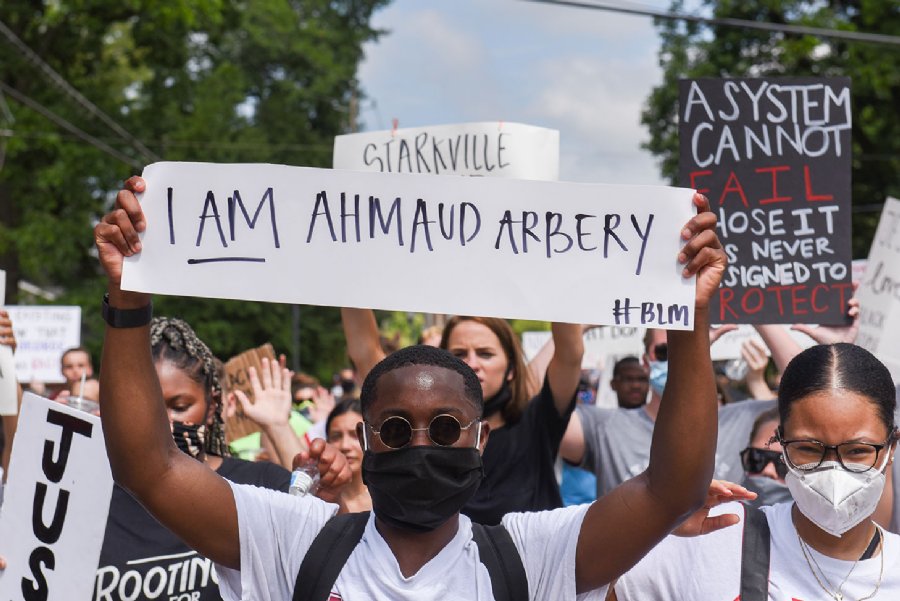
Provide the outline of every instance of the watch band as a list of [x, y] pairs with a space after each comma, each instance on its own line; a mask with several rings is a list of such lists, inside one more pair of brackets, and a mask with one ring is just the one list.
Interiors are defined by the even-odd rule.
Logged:
[[103, 299], [101, 309], [103, 318], [110, 327], [117, 328], [130, 328], [146, 326], [151, 322], [153, 314], [152, 302], [142, 307], [134, 309], [118, 309], [109, 305], [109, 294], [105, 293]]

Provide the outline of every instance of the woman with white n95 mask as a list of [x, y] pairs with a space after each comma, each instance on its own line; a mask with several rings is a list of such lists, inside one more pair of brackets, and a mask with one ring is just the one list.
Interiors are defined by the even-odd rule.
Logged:
[[[873, 519], [885, 488], [897, 443], [895, 387], [888, 369], [869, 352], [850, 343], [815, 346], [795, 356], [785, 371], [778, 392], [779, 425], [771, 442], [780, 444], [786, 483], [794, 500], [760, 509], [729, 502], [711, 511], [710, 506], [722, 501], [721, 496], [687, 521], [695, 526], [688, 534], [713, 533], [695, 538], [669, 537], [616, 583], [615, 593], [618, 600], [706, 599], [712, 601], [755, 600], [784, 601], [801, 600], [852, 601], [900, 599], [900, 536], [886, 531]], [[762, 541], [754, 548], [747, 547], [747, 540]]]

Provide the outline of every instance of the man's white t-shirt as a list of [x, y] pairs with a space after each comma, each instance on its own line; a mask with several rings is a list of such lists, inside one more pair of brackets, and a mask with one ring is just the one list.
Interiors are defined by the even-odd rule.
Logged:
[[[670, 601], [674, 600], [735, 601], [739, 600], [744, 507], [739, 503], [728, 503], [719, 507], [717, 513], [734, 513], [741, 517], [741, 523], [707, 535], [691, 538], [667, 537], [631, 570], [619, 579], [615, 587], [618, 601]], [[871, 598], [882, 569], [881, 555], [857, 563], [830, 558], [811, 549], [809, 565], [804, 557], [791, 516], [792, 502], [761, 508], [766, 513], [771, 535], [770, 550], [769, 601], [817, 601], [831, 599], [815, 579], [810, 564], [821, 568], [819, 579], [834, 591], [853, 568], [842, 590], [845, 601], [868, 598], [874, 601], [895, 601], [900, 599], [900, 536], [885, 531], [883, 573], [877, 594]]]
[[[291, 599], [300, 565], [313, 540], [324, 525], [337, 511], [337, 507], [310, 496], [296, 497], [275, 491], [229, 482], [234, 494], [238, 516], [242, 570], [236, 571], [217, 565], [221, 593], [225, 601], [285, 601]], [[458, 532], [448, 545], [411, 577], [404, 578], [395, 557], [370, 518], [360, 542], [349, 557], [334, 586], [329, 601], [407, 600], [412, 601], [448, 600], [489, 601], [494, 599], [488, 571], [480, 561], [477, 545], [472, 539], [471, 521], [460, 514]], [[606, 588], [575, 596], [575, 552], [581, 524], [587, 509], [587, 505], [542, 512], [509, 514], [502, 520], [520, 554], [528, 579], [529, 598], [533, 600], [601, 600], [605, 598]]]

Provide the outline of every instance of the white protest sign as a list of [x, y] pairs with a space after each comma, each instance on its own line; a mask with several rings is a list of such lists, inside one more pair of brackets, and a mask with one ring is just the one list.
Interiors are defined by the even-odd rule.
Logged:
[[333, 154], [334, 169], [403, 173], [436, 174], [450, 174], [544, 180], [557, 180], [559, 170], [559, 131], [511, 122], [482, 122], [420, 127], [341, 135], [335, 138]]
[[[0, 344], [0, 415], [16, 415], [18, 407], [15, 362], [12, 347]], [[0, 305], [1, 307], [5, 298], [6, 274], [4, 270], [0, 270]]]
[[92, 591], [107, 519], [113, 484], [99, 418], [26, 392], [14, 443], [4, 503], [0, 512], [0, 538], [7, 567], [0, 575], [0, 598], [14, 600], [41, 599], [51, 601], [87, 600], [92, 598]]
[[888, 198], [885, 203], [879, 223], [870, 250], [865, 273], [857, 293], [860, 303], [860, 331], [856, 342], [873, 353], [890, 368], [895, 381], [900, 381], [900, 339], [897, 335], [900, 330], [900, 199]]
[[[141, 196], [148, 229], [141, 235], [143, 251], [125, 261], [122, 282], [123, 289], [166, 294], [440, 313], [453, 313], [566, 322], [687, 329], [693, 328], [695, 280], [683, 278], [677, 256], [682, 246], [680, 231], [693, 214], [692, 190], [666, 187], [583, 184], [506, 179], [354, 172], [272, 165], [177, 163], [157, 163], [144, 170], [148, 190]], [[315, 281], [330, 281], [330, 286], [310, 286]]]
[[[635, 327], [610, 326], [606, 327], [593, 328], [585, 332], [583, 337], [585, 350], [582, 361], [582, 369], [589, 369], [602, 368], [607, 358], [611, 356], [619, 358], [630, 355], [640, 357], [643, 353], [643, 339], [645, 328]], [[531, 331], [522, 333], [522, 349], [527, 361], [531, 361], [551, 338], [551, 331]]]
[[76, 306], [31, 305], [6, 306], [12, 321], [18, 344], [16, 354], [16, 374], [20, 382], [28, 382], [34, 380], [50, 383], [65, 382], [60, 370], [60, 362], [63, 351], [80, 345], [81, 335], [81, 308]]
[[[739, 325], [737, 330], [724, 333], [711, 345], [710, 350], [712, 361], [741, 359], [741, 348], [744, 342], [751, 338], [759, 342], [764, 346], [767, 355], [771, 355], [770, 351], [754, 328], [749, 325]], [[804, 350], [817, 343], [805, 333], [789, 329], [789, 326], [777, 326], [784, 327], [793, 340]]]

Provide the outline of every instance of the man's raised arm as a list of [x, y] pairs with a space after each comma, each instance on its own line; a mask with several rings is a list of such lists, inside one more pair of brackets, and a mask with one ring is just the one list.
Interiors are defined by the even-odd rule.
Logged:
[[654, 430], [649, 467], [644, 473], [624, 483], [592, 505], [585, 517], [578, 540], [576, 556], [576, 584], [579, 592], [595, 589], [612, 581], [631, 567], [676, 526], [704, 502], [713, 472], [717, 431], [717, 402], [709, 346], [709, 301], [716, 292], [726, 265], [725, 255], [715, 233], [716, 219], [705, 197], [695, 193], [694, 201], [699, 213], [685, 225], [682, 236], [686, 243], [678, 259], [684, 266], [684, 277], [696, 275], [696, 305], [693, 331], [669, 331], [669, 373]]

